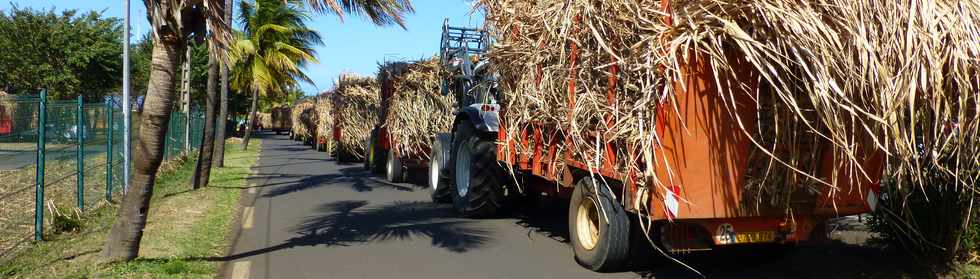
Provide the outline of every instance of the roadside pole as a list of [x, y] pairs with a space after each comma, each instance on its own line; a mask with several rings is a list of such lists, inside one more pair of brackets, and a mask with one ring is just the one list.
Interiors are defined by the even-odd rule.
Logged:
[[130, 178], [131, 140], [131, 121], [130, 116], [131, 112], [130, 103], [130, 61], [129, 57], [130, 43], [130, 0], [125, 0], [124, 8], [125, 12], [123, 43], [123, 97], [122, 109], [123, 115], [123, 194], [128, 191]]
[[34, 240], [39, 241], [43, 240], [43, 224], [45, 199], [44, 195], [45, 179], [45, 142], [47, 115], [46, 116], [47, 106], [47, 91], [41, 89], [38, 108], [37, 147], [36, 148], [37, 155], [36, 162], [35, 209]]
[[84, 163], [84, 158], [85, 128], [85, 124], [83, 102], [83, 98], [80, 94], [77, 98], [76, 125], [76, 144], [77, 142], [76, 151], [77, 153], [76, 164], [77, 171], [76, 176], [76, 192], [77, 206], [80, 210], [84, 210], [84, 172], [85, 168]]

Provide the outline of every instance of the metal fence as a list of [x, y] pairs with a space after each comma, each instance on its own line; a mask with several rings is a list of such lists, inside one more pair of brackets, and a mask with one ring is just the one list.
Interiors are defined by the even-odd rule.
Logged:
[[[81, 98], [65, 101], [47, 100], [46, 93], [33, 96], [9, 95], [0, 97], [0, 261], [16, 247], [34, 240], [42, 240], [45, 234], [75, 229], [86, 211], [109, 203], [122, 192], [122, 140], [123, 136], [121, 103], [119, 97], [107, 97], [101, 102], [84, 102]], [[200, 146], [204, 116], [200, 113], [173, 113], [165, 144], [165, 157], [172, 160]], [[132, 113], [133, 130], [131, 136], [138, 135], [139, 114]], [[189, 123], [190, 129], [184, 127]]]

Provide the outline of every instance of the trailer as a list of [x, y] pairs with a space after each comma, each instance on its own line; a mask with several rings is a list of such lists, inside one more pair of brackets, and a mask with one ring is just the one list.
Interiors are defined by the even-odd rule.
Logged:
[[[381, 65], [378, 76], [381, 87], [379, 93], [381, 107], [378, 111], [378, 122], [372, 131], [367, 144], [369, 152], [365, 164], [365, 168], [376, 173], [382, 173], [389, 182], [404, 182], [409, 172], [427, 169], [429, 166], [431, 135], [432, 130], [444, 130], [443, 126], [448, 126], [452, 118], [452, 107], [448, 98], [439, 94], [438, 63], [435, 59], [422, 59], [414, 62], [388, 62]], [[423, 110], [424, 119], [410, 118], [405, 116]]]
[[275, 135], [279, 135], [283, 133], [290, 133], [292, 129], [291, 112], [291, 108], [287, 106], [283, 106], [281, 107], [277, 107], [272, 109], [271, 114], [272, 126], [268, 127], [277, 134]]
[[376, 113], [379, 109], [379, 87], [375, 78], [350, 74], [342, 74], [339, 79], [335, 88], [330, 95], [332, 130], [333, 145], [335, 149], [337, 160], [341, 162], [350, 162], [361, 161], [370, 155], [367, 145], [372, 129], [378, 121]]
[[[631, 250], [653, 247], [668, 254], [708, 250], [721, 246], [759, 244], [764, 243], [790, 245], [822, 236], [825, 222], [833, 217], [871, 212], [877, 204], [884, 155], [877, 152], [855, 155], [865, 159], [862, 166], [871, 176], [870, 180], [833, 166], [831, 148], [823, 148], [821, 165], [813, 176], [840, 182], [836, 186], [853, 189], [832, 197], [830, 186], [819, 187], [819, 191], [793, 194], [790, 208], [766, 209], [752, 214], [740, 207], [752, 143], [725, 109], [709, 67], [693, 56], [683, 68], [684, 79], [672, 81], [678, 95], [657, 114], [656, 129], [662, 140], [653, 147], [659, 159], [652, 169], [664, 185], [660, 187], [638, 187], [642, 175], [632, 171], [622, 172], [615, 168], [617, 160], [635, 160], [640, 154], [616, 159], [616, 142], [606, 141], [603, 135], [586, 135], [602, 145], [604, 156], [592, 165], [572, 157], [571, 150], [559, 148], [569, 140], [567, 135], [547, 126], [531, 124], [520, 130], [519, 141], [507, 135], [507, 109], [492, 67], [484, 57], [488, 50], [488, 34], [483, 29], [450, 27], [444, 23], [440, 54], [442, 64], [454, 75], [443, 82], [443, 93], [456, 95], [460, 104], [452, 130], [435, 136], [430, 174], [434, 201], [452, 202], [456, 210], [465, 217], [488, 217], [507, 207], [510, 200], [519, 195], [545, 195], [571, 199], [568, 211], [569, 233], [576, 260], [583, 266], [596, 271], [618, 270], [631, 260]], [[744, 81], [745, 91], [758, 89], [756, 74], [746, 64], [735, 80]], [[616, 99], [617, 70], [614, 65], [608, 77], [608, 99]], [[636, 223], [651, 219], [648, 237], [636, 237]], [[738, 113], [745, 123], [752, 123], [757, 115], [748, 109]], [[573, 58], [578, 52], [573, 43], [568, 52]], [[575, 92], [573, 80], [568, 82], [569, 92]], [[747, 104], [754, 101], [746, 97], [738, 101]], [[533, 150], [523, 154], [514, 150]]]
[[380, 108], [378, 112], [378, 122], [371, 131], [371, 134], [366, 145], [368, 149], [368, 154], [364, 161], [364, 168], [373, 173], [383, 173], [389, 182], [401, 182], [405, 179], [405, 167], [415, 167], [428, 164], [423, 160], [419, 160], [418, 154], [402, 154], [392, 148], [397, 144], [392, 142], [393, 138], [383, 123], [390, 112], [392, 100], [395, 94], [394, 84], [395, 78], [403, 73], [407, 67], [407, 62], [388, 63], [379, 72], [378, 77], [381, 87], [379, 92], [380, 102]]

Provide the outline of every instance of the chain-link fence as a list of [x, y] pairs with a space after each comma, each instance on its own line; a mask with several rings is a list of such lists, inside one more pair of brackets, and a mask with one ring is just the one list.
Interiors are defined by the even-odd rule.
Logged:
[[[123, 178], [122, 162], [123, 116], [119, 97], [108, 97], [102, 102], [85, 102], [81, 99], [65, 101], [46, 100], [44, 92], [38, 96], [0, 95], [0, 260], [21, 244], [41, 239], [45, 233], [75, 230], [87, 210], [105, 205], [122, 192]], [[187, 114], [175, 112], [171, 117], [165, 148], [166, 159], [176, 158], [199, 146], [203, 127], [202, 113]], [[138, 133], [139, 114], [132, 113], [133, 141]]]

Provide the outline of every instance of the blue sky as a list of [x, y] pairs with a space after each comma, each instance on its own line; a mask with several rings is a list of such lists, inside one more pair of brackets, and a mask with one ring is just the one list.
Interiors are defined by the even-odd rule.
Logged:
[[[463, 26], [479, 26], [482, 22], [482, 15], [471, 15], [472, 7], [471, 0], [413, 0], [417, 12], [407, 17], [407, 31], [397, 26], [379, 27], [360, 17], [348, 17], [342, 22], [335, 15], [314, 15], [313, 21], [309, 23], [312, 28], [319, 31], [324, 38], [325, 46], [317, 47], [317, 54], [322, 63], [315, 65], [310, 65], [307, 70], [308, 75], [316, 82], [316, 86], [304, 84], [303, 89], [308, 95], [329, 89], [333, 84], [333, 80], [342, 72], [353, 72], [361, 74], [372, 75], [377, 71], [377, 64], [384, 60], [417, 59], [436, 54], [441, 33], [441, 26], [444, 19], [449, 18], [451, 24]], [[47, 10], [53, 8], [57, 11], [68, 9], [103, 11], [106, 17], [123, 17], [125, 0], [1, 0], [0, 9], [9, 10], [12, 4], [22, 8], [28, 7]], [[149, 30], [145, 10], [142, 0], [131, 0], [132, 39], [138, 38]]]

